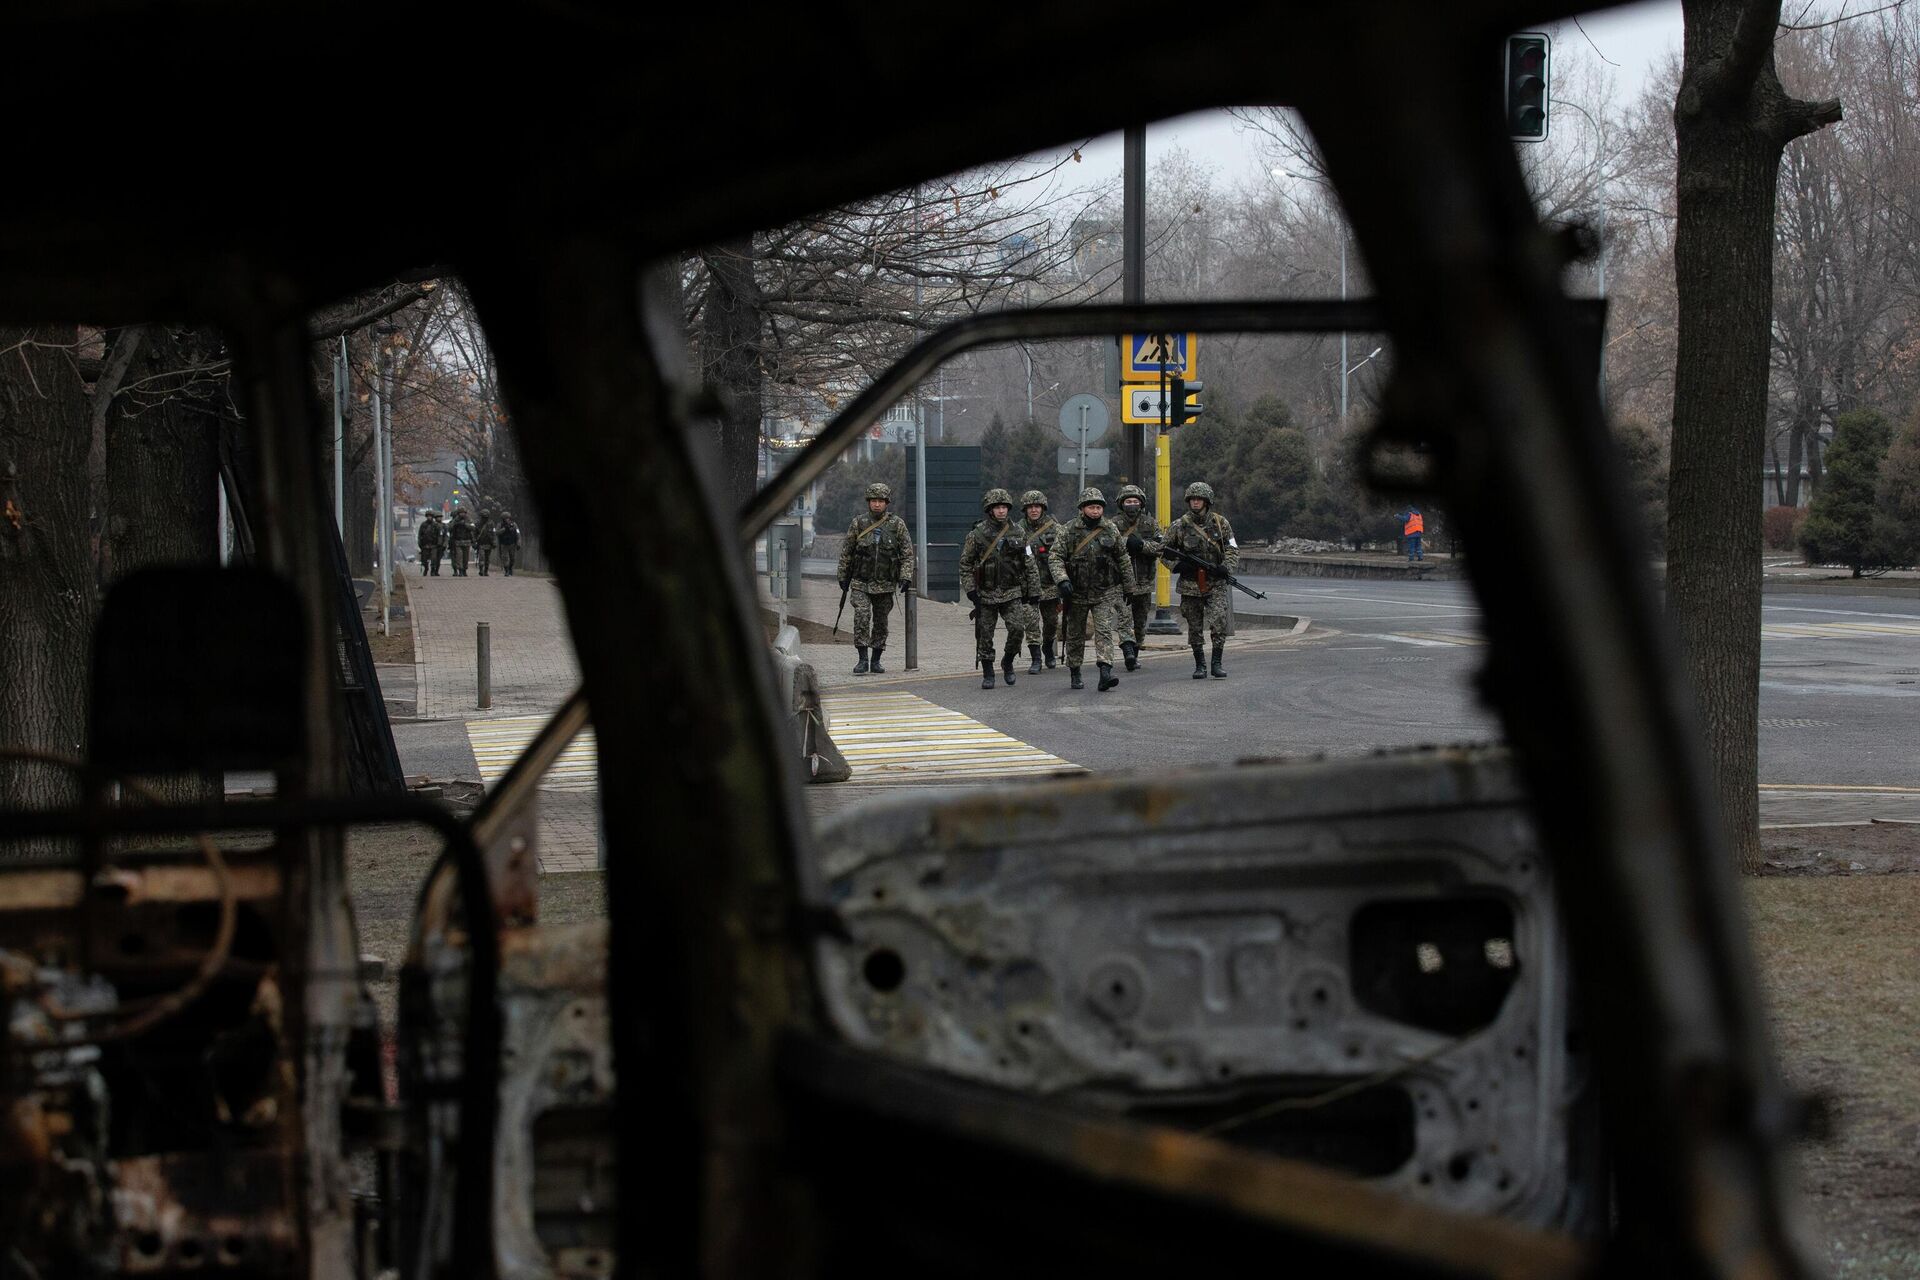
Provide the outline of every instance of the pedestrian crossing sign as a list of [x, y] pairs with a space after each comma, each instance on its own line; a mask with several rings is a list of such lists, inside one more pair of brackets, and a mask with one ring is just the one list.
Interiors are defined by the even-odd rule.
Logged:
[[1163, 376], [1179, 376], [1191, 379], [1195, 376], [1197, 337], [1196, 333], [1149, 334], [1127, 334], [1122, 336], [1122, 381], [1156, 381]]

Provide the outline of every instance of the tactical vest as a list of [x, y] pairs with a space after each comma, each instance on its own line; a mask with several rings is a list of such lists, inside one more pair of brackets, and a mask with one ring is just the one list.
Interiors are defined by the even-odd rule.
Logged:
[[980, 589], [990, 592], [1021, 589], [1025, 585], [1027, 547], [1023, 533], [1010, 523], [1004, 531], [996, 537], [989, 522], [980, 526], [978, 534], [984, 544], [979, 563]]
[[855, 545], [851, 560], [852, 578], [864, 582], [893, 583], [898, 579], [904, 552], [904, 524], [887, 516], [865, 526], [855, 537]]

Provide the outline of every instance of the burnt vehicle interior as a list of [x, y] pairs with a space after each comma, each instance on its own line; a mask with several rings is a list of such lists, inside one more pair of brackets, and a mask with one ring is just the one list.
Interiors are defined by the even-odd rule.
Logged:
[[[0, 839], [61, 852], [0, 867], [0, 974], [8, 1007], [0, 1276], [175, 1274], [477, 1276], [1215, 1273], [1262, 1255], [1300, 1275], [1805, 1275], [1786, 1154], [1799, 1116], [1773, 1065], [1727, 854], [1594, 387], [1592, 319], [1559, 284], [1573, 242], [1537, 223], [1502, 123], [1494, 50], [1503, 36], [1575, 9], [1500, 1], [1227, 7], [1177, 23], [1143, 4], [1026, 13], [1022, 38], [1075, 57], [977, 93], [925, 99], [915, 72], [943, 18], [817, 5], [749, 25], [716, 8], [626, 14], [603, 6], [514, 6], [485, 19], [448, 5], [255, 7], [189, 2], [82, 5], [0, 19], [8, 48], [94, 50], [90, 90], [74, 97], [61, 59], [23, 59], [0, 91], [19, 119], [64, 100], [66, 125], [15, 139], [21, 182], [0, 209], [0, 305], [9, 321], [193, 319], [226, 333], [247, 425], [248, 565], [129, 578], [104, 603], [93, 656], [90, 736], [73, 807], [0, 814]], [[1030, 783], [933, 802], [902, 797], [814, 831], [802, 817], [789, 707], [778, 706], [743, 556], [660, 553], [747, 544], [892, 401], [946, 357], [984, 343], [1158, 332], [1384, 332], [1395, 349], [1370, 452], [1382, 491], [1440, 498], [1462, 523], [1488, 631], [1482, 690], [1508, 746]], [[1313, 130], [1377, 290], [1372, 300], [1113, 305], [984, 315], [928, 337], [740, 512], [704, 489], [690, 443], [716, 409], [685, 369], [672, 258], [683, 247], [972, 164], [1187, 111], [1239, 102], [1293, 105]], [[427, 800], [348, 786], [336, 627], [337, 545], [318, 472], [321, 427], [304, 356], [310, 312], [357, 289], [457, 270], [484, 315], [533, 484], [585, 684], [471, 818]], [[359, 41], [376, 26], [387, 48], [515, 75], [464, 130], [486, 142], [486, 197], [390, 217], [344, 216], [340, 174], [304, 130], [316, 102], [380, 87]], [[397, 1093], [388, 1089], [346, 902], [344, 832], [366, 822], [419, 823], [445, 842], [420, 891], [398, 1013]], [[588, 720], [598, 736], [609, 903], [605, 924], [543, 926], [530, 846], [533, 783]], [[74, 139], [126, 137], [162, 96], [219, 143], [213, 183], [159, 178], [138, 193]], [[135, 779], [225, 769], [272, 770], [273, 800], [155, 804]], [[779, 76], [740, 76], [705, 116], [718, 51], [744, 65], [810, 66], [803, 111]], [[1114, 77], [1146, 48], [1160, 72]]]

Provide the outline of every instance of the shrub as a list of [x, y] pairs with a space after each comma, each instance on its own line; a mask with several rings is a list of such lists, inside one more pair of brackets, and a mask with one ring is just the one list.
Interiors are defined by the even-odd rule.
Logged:
[[1766, 548], [1777, 551], [1793, 550], [1797, 545], [1796, 536], [1797, 528], [1804, 515], [1803, 509], [1793, 506], [1778, 505], [1767, 508], [1763, 516], [1763, 543]]

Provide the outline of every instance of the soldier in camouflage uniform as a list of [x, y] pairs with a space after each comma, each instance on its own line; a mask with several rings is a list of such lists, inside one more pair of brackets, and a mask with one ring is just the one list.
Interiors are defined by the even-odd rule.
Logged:
[[1126, 542], [1134, 583], [1125, 600], [1131, 615], [1131, 639], [1122, 639], [1126, 670], [1137, 670], [1139, 650], [1144, 643], [1148, 618], [1151, 612], [1160, 535], [1155, 517], [1145, 509], [1145, 493], [1138, 485], [1127, 484], [1119, 492], [1119, 513], [1115, 522]]
[[871, 483], [865, 491], [868, 513], [853, 519], [843, 543], [836, 572], [839, 584], [854, 602], [854, 642], [858, 658], [853, 674], [883, 673], [882, 656], [888, 637], [888, 619], [895, 591], [910, 592], [915, 569], [915, 555], [911, 536], [902, 518], [889, 512], [890, 488], [886, 483]]
[[453, 514], [452, 521], [445, 538], [451, 549], [453, 576], [467, 576], [468, 559], [473, 537], [473, 529], [470, 516], [466, 508], [458, 508]]
[[969, 533], [961, 553], [959, 571], [967, 597], [975, 606], [976, 657], [983, 671], [982, 689], [994, 688], [994, 633], [996, 620], [1003, 620], [1008, 633], [1002, 668], [1008, 685], [1014, 685], [1013, 661], [1019, 650], [1027, 602], [1037, 599], [1042, 586], [1035, 559], [1019, 527], [1009, 520], [1013, 500], [1006, 489], [995, 488], [986, 492], [981, 503], [986, 517]]
[[1072, 689], [1082, 689], [1081, 669], [1090, 621], [1093, 629], [1100, 691], [1105, 692], [1120, 683], [1112, 671], [1115, 645], [1122, 628], [1122, 599], [1135, 588], [1125, 540], [1115, 523], [1104, 520], [1105, 500], [1101, 490], [1089, 487], [1080, 494], [1079, 517], [1063, 526], [1048, 565], [1066, 606], [1066, 656]]
[[445, 532], [439, 512], [430, 510], [426, 514], [422, 524], [416, 534], [416, 540], [423, 576], [438, 576]]
[[1215, 580], [1183, 556], [1191, 554], [1225, 569], [1229, 574], [1238, 573], [1238, 548], [1229, 522], [1212, 509], [1213, 491], [1207, 483], [1193, 482], [1185, 489], [1188, 511], [1170, 525], [1163, 535], [1161, 555], [1179, 575], [1177, 587], [1196, 665], [1192, 678], [1203, 679], [1209, 675], [1202, 646], [1209, 631], [1212, 638], [1212, 677], [1224, 678], [1223, 658], [1227, 624], [1227, 595], [1231, 588], [1226, 582]]
[[496, 533], [493, 514], [489, 509], [483, 509], [480, 514], [473, 545], [477, 554], [479, 576], [488, 576], [490, 559], [496, 544]]
[[1056, 666], [1055, 644], [1060, 608], [1058, 591], [1053, 584], [1047, 560], [1062, 526], [1051, 517], [1045, 494], [1038, 490], [1029, 490], [1022, 495], [1021, 502], [1025, 518], [1020, 527], [1034, 555], [1042, 586], [1037, 605], [1029, 607], [1023, 626], [1031, 661], [1029, 674], [1038, 674], [1042, 669], [1042, 656], [1047, 670]]
[[517, 560], [518, 549], [521, 539], [521, 531], [509, 511], [502, 511], [498, 519], [496, 535], [503, 568], [503, 576], [513, 576]]

